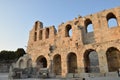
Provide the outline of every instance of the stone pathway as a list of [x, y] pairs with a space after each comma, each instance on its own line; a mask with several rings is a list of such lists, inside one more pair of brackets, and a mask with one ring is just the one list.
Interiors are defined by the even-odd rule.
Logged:
[[[119, 80], [120, 80], [120, 77], [101, 77], [97, 78], [90, 78], [84, 80]], [[16, 80], [82, 80], [84, 79], [77, 79], [73, 78], [65, 79], [33, 79], [27, 78], [29, 79], [13, 79]], [[0, 80], [14, 80], [12, 79], [8, 79], [8, 73], [0, 73]]]
[[8, 80], [8, 73], [0, 73], [0, 80]]

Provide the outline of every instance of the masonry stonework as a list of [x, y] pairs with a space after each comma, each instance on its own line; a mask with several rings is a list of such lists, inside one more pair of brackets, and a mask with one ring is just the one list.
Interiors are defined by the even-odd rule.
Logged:
[[[44, 27], [43, 29], [43, 23], [39, 21], [36, 21], [31, 31], [30, 32], [28, 44], [27, 51], [31, 56], [33, 65], [38, 66], [44, 68], [48, 68], [56, 75], [60, 75], [63, 77], [70, 73], [104, 73], [117, 71], [120, 67], [120, 19], [120, 7], [102, 11], [95, 14], [88, 15], [84, 17], [79, 16], [79, 17], [74, 19], [74, 20], [63, 23], [58, 26], [58, 31], [54, 26]], [[116, 21], [117, 25], [113, 26], [109, 26], [109, 21], [113, 19]], [[90, 31], [88, 29], [89, 25], [92, 25], [93, 31], [88, 32]]]

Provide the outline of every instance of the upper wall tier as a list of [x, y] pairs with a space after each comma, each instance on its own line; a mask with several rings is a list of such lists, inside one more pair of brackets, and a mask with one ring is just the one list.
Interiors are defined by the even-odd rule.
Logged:
[[119, 39], [120, 39], [120, 7], [119, 7], [111, 9], [102, 11], [94, 14], [88, 15], [84, 17], [79, 16], [79, 17], [74, 19], [74, 20], [63, 23], [58, 26], [58, 30], [57, 32], [54, 26], [46, 27], [48, 28], [43, 28], [43, 26], [42, 22], [38, 21], [36, 21], [34, 25], [32, 30], [30, 32], [29, 42], [33, 42], [32, 43], [37, 41], [53, 40], [54, 43], [54, 40], [61, 41], [65, 40], [63, 41], [71, 40], [80, 44], [83, 45], [94, 43], [99, 43], [103, 42], [108, 41]]

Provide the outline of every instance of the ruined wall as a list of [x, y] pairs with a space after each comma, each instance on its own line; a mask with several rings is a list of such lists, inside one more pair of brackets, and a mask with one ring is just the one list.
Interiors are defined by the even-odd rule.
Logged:
[[[33, 65], [36, 66], [37, 61], [43, 62], [41, 63], [43, 64], [47, 64], [47, 68], [51, 68], [51, 62], [53, 67], [55, 67], [56, 62], [54, 61], [57, 61], [55, 57], [57, 55], [59, 55], [59, 59], [58, 61], [60, 64], [60, 66], [58, 66], [59, 69], [61, 65], [61, 70], [62, 71], [57, 72], [56, 69], [52, 69], [54, 70], [53, 72], [60, 75], [65, 76], [69, 73], [73, 73], [80, 72], [78, 73], [90, 72], [90, 59], [89, 54], [92, 54], [89, 52], [95, 51], [98, 56], [98, 59], [99, 63], [97, 66], [100, 70], [99, 72], [103, 73], [106, 72], [110, 71], [111, 69], [110, 70], [108, 66], [109, 62], [109, 58], [106, 54], [107, 50], [112, 47], [117, 48], [115, 49], [120, 50], [119, 44], [120, 40], [120, 9], [119, 7], [111, 9], [102, 11], [95, 14], [88, 15], [84, 17], [79, 16], [79, 17], [74, 19], [74, 20], [63, 23], [58, 26], [58, 31], [56, 30], [54, 26], [47, 27], [43, 28], [43, 23], [39, 21], [36, 21], [33, 27], [33, 28], [30, 32], [28, 44], [27, 51], [32, 57]], [[108, 22], [112, 19], [115, 19], [117, 24], [118, 25], [113, 26], [109, 26]], [[93, 31], [89, 32], [88, 29], [89, 25], [91, 25], [92, 23]], [[113, 71], [117, 70], [120, 66], [116, 66], [118, 67], [114, 69], [112, 69]], [[119, 60], [116, 64], [120, 64]], [[71, 29], [73, 31], [70, 33]], [[73, 55], [74, 57], [74, 58], [72, 57]], [[119, 56], [118, 59], [120, 59]], [[69, 61], [72, 60], [71, 62]], [[70, 70], [71, 68], [71, 72]]]

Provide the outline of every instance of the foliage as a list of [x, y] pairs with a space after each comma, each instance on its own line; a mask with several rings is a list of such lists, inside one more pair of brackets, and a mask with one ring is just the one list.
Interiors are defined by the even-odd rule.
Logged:
[[26, 55], [26, 53], [23, 48], [19, 48], [14, 52], [16, 53], [18, 58], [24, 55], [25, 53]]
[[4, 61], [15, 60], [19, 59], [19, 58], [25, 54], [26, 54], [26, 53], [23, 48], [19, 48], [15, 51], [10, 51], [4, 50], [0, 52], [0, 61]]

